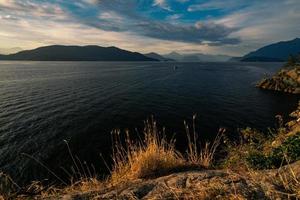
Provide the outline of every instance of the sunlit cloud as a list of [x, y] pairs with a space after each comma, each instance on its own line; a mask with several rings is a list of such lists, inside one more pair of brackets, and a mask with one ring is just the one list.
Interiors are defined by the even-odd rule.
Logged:
[[158, 6], [162, 8], [163, 9], [170, 11], [172, 11], [168, 4], [167, 4], [166, 0], [154, 0], [153, 5], [154, 6]]
[[104, 46], [116, 46], [134, 51], [146, 52], [155, 51], [161, 53], [167, 53], [174, 50], [181, 52], [196, 52], [218, 54], [240, 55], [264, 45], [278, 41], [292, 39], [300, 36], [300, 28], [299, 24], [300, 18], [300, 2], [296, 0], [288, 0], [284, 1], [276, 0], [271, 2], [254, 0], [255, 1], [231, 0], [227, 1], [215, 0], [210, 1], [190, 0], [107, 0], [85, 0], [71, 1], [53, 0], [49, 1], [27, 0], [0, 0], [0, 48], [20, 47], [25, 49], [52, 44], [76, 44], [80, 45], [93, 44]]

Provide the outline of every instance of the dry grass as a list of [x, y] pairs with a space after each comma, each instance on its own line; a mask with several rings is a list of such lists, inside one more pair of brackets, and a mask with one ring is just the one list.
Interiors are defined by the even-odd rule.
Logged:
[[114, 149], [113, 152], [113, 166], [111, 174], [111, 181], [113, 184], [129, 180], [133, 180], [141, 178], [146, 178], [153, 177], [176, 171], [182, 170], [186, 168], [197, 167], [203, 167], [208, 168], [212, 164], [216, 150], [220, 143], [224, 130], [221, 130], [215, 140], [211, 144], [207, 142], [202, 149], [198, 142], [198, 136], [195, 130], [195, 120], [196, 116], [193, 116], [193, 134], [190, 133], [188, 125], [185, 122], [185, 125], [188, 142], [187, 156], [185, 157], [175, 149], [175, 139], [167, 140], [164, 130], [161, 132], [158, 130], [156, 122], [152, 119], [145, 122], [145, 126], [143, 134], [144, 141], [141, 139], [137, 141], [131, 140], [128, 132], [126, 132], [125, 141], [125, 145], [122, 145], [122, 142], [120, 138], [120, 131], [118, 130], [113, 132]]
[[198, 142], [198, 136], [195, 130], [195, 120], [196, 116], [193, 116], [193, 134], [190, 133], [188, 125], [185, 122], [185, 125], [188, 142], [187, 156], [185, 157], [175, 149], [175, 139], [167, 140], [164, 130], [162, 132], [158, 131], [157, 124], [153, 119], [145, 122], [145, 127], [143, 133], [143, 140], [139, 139], [138, 141], [130, 139], [129, 133], [126, 131], [125, 141], [125, 145], [122, 145], [119, 129], [112, 133], [114, 142], [113, 153], [113, 167], [111, 173], [111, 183], [116, 184], [125, 181], [146, 178], [156, 177], [160, 175], [193, 167], [202, 167], [207, 168], [212, 165], [217, 147], [219, 146], [224, 130], [221, 130], [213, 143], [206, 143], [203, 149]]
[[5, 199], [12, 195], [16, 189], [17, 190], [20, 189], [20, 186], [13, 181], [11, 177], [1, 172], [0, 173], [0, 200], [1, 200], [1, 198]]
[[250, 168], [240, 170], [236, 171], [250, 181], [252, 181], [258, 186], [262, 188], [266, 197], [271, 200], [284, 199], [300, 199], [300, 161], [290, 164], [285, 156], [283, 159], [286, 159], [288, 164], [280, 167], [278, 169], [264, 170], [254, 170]]
[[282, 196], [288, 199], [300, 199], [300, 174], [299, 165], [293, 166], [289, 164], [284, 167], [279, 168], [277, 173], [275, 174], [277, 175], [272, 178], [272, 184], [276, 186], [277, 190], [275, 190], [271, 191], [271, 192]]
[[186, 122], [184, 122], [185, 127], [188, 141], [187, 160], [190, 164], [201, 166], [207, 168], [211, 166], [213, 162], [216, 151], [221, 142], [225, 129], [220, 129], [215, 139], [212, 143], [208, 142], [205, 143], [203, 148], [201, 148], [201, 146], [198, 142], [198, 135], [196, 131], [195, 125], [195, 121], [196, 115], [194, 115], [193, 118], [193, 122], [192, 127], [193, 131], [192, 135], [190, 129]]
[[198, 136], [195, 130], [195, 120], [196, 116], [193, 116], [193, 130], [191, 133], [187, 124], [185, 123], [188, 144], [186, 154], [181, 153], [175, 149], [175, 139], [167, 139], [164, 129], [161, 131], [158, 130], [157, 124], [153, 119], [146, 121], [142, 137], [137, 139], [131, 139], [128, 130], [123, 136], [119, 130], [112, 131], [113, 149], [111, 175], [106, 181], [100, 181], [96, 179], [85, 165], [76, 158], [72, 153], [66, 141], [69, 153], [74, 165], [70, 173], [71, 183], [65, 187], [61, 188], [53, 187], [44, 187], [38, 182], [34, 182], [24, 190], [28, 195], [35, 194], [42, 198], [51, 198], [66, 194], [71, 195], [81, 193], [87, 193], [93, 191], [101, 191], [120, 184], [125, 184], [138, 179], [142, 179], [153, 178], [175, 172], [180, 171], [197, 168], [207, 168], [211, 166], [214, 160], [214, 156], [221, 140], [224, 130], [221, 130], [215, 140], [211, 143], [206, 142], [202, 149], [198, 140]]
[[175, 150], [175, 145], [173, 140], [168, 141], [163, 133], [158, 132], [155, 120], [145, 122], [144, 135], [144, 140], [136, 141], [132, 141], [129, 136], [128, 131], [126, 134], [126, 142], [123, 146], [120, 137], [120, 131], [114, 131], [113, 134], [114, 139], [113, 164], [113, 168], [111, 174], [111, 181], [113, 184], [125, 181], [126, 180], [133, 180], [141, 178], [145, 178], [158, 175], [158, 174], [165, 173], [173, 169], [182, 167], [185, 163], [183, 157], [179, 152]]

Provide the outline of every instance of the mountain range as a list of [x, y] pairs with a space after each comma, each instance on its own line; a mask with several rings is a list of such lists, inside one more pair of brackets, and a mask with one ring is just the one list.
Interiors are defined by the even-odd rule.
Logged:
[[295, 39], [287, 41], [283, 41], [276, 43], [271, 44], [258, 49], [258, 50], [249, 53], [243, 56], [240, 60], [243, 61], [251, 62], [256, 61], [266, 62], [273, 61], [287, 61], [288, 57], [292, 55], [296, 56], [300, 54], [300, 38], [295, 38]]
[[73, 46], [53, 45], [51, 46], [45, 46], [30, 50], [26, 50], [11, 54], [7, 55], [0, 55], [0, 60], [20, 60], [43, 61], [170, 61], [193, 62], [210, 62], [208, 61], [216, 62], [220, 62], [229, 60], [231, 58], [229, 56], [217, 55], [193, 54], [180, 54], [176, 52], [172, 52], [165, 55], [161, 55], [157, 53], [153, 52], [145, 54], [138, 53], [125, 50], [115, 47], [111, 47], [89, 46]]
[[136, 52], [132, 52], [117, 48], [118, 47], [111, 47], [89, 46], [70, 46], [55, 45], [51, 46], [40, 47], [32, 50], [27, 50], [19, 52], [14, 54], [6, 55], [0, 55], [0, 60], [21, 60], [42, 61], [158, 61], [157, 59], [151, 58], [144, 55]]
[[151, 58], [161, 61], [176, 61], [173, 59], [167, 58], [157, 53], [153, 52], [145, 54], [144, 55], [146, 56], [150, 58]]
[[[213, 55], [197, 53], [183, 54], [174, 51], [168, 54], [163, 55], [153, 52], [145, 54], [125, 50], [115, 47], [104, 47], [92, 45], [88, 46], [70, 46], [56, 45], [40, 47], [32, 50], [28, 50], [20, 51], [20, 48], [4, 49], [0, 49], [0, 60], [21, 60], [44, 61], [168, 61], [191, 62], [224, 62], [228, 61], [235, 62], [239, 61], [252, 62], [258, 61], [261, 62], [282, 62], [287, 60], [290, 55], [294, 55], [298, 56], [300, 53], [300, 38], [296, 38], [289, 41], [283, 41], [265, 46], [247, 54], [241, 57], [232, 57], [225, 55]], [[10, 52], [12, 53], [8, 55], [3, 55]]]

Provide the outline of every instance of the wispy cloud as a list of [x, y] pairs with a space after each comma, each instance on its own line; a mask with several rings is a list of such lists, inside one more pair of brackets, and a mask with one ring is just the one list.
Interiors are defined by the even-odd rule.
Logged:
[[225, 25], [231, 27], [238, 27], [239, 30], [234, 34], [239, 37], [243, 38], [243, 40], [254, 40], [258, 43], [262, 43], [266, 40], [275, 42], [273, 41], [292, 39], [295, 37], [300, 36], [300, 26], [298, 26], [300, 18], [300, 3], [298, 0], [278, 1], [274, 0], [272, 4], [268, 2], [260, 2], [244, 8], [235, 12], [229, 14], [221, 18], [213, 20], [216, 23]]
[[154, 6], [158, 6], [169, 11], [172, 11], [170, 7], [168, 5], [166, 1], [167, 0], [154, 0], [153, 5]]
[[[89, 16], [88, 18], [82, 19], [80, 15], [78, 16], [83, 23], [99, 28], [110, 31], [128, 32], [153, 38], [165, 40], [182, 42], [195, 43], [201, 44], [201, 43], [205, 42], [216, 45], [227, 44], [233, 44], [239, 42], [238, 38], [229, 38], [228, 35], [234, 31], [234, 28], [229, 28], [220, 24], [215, 24], [212, 22], [206, 23], [204, 22], [198, 27], [199, 22], [191, 24], [170, 23], [166, 21], [162, 21], [152, 20], [140, 14], [136, 10], [136, 3], [133, 1], [129, 1], [132, 3], [110, 0], [100, 0], [99, 6], [100, 12], [105, 12], [118, 13], [118, 17], [112, 17], [108, 20], [102, 18], [98, 21], [92, 20], [93, 16]], [[156, 3], [160, 5], [164, 5], [166, 1], [157, 1]], [[123, 20], [119, 21], [121, 17]]]
[[66, 44], [84, 44], [115, 45], [137, 51], [159, 51], [163, 52], [175, 50], [182, 51], [201, 51], [207, 53], [227, 53], [237, 55], [242, 54], [271, 42], [299, 37], [300, 29], [299, 23], [300, 19], [300, 0], [283, 0], [265, 1], [255, 0], [251, 1], [237, 0], [230, 0], [226, 1], [220, 0], [205, 1], [201, 0], [91, 0], [66, 1], [62, 0], [0, 0], [0, 47], [10, 47], [18, 46], [25, 48], [57, 43]]
[[179, 19], [184, 15], [180, 14], [172, 14], [174, 15], [169, 15], [167, 18], [167, 19], [172, 20], [178, 20]]
[[193, 12], [197, 11], [201, 11], [220, 10], [225, 10], [236, 9], [236, 8], [248, 6], [256, 2], [257, 0], [248, 1], [240, 0], [225, 0], [227, 1], [221, 0], [213, 0], [211, 1], [210, 1], [198, 3], [193, 4], [188, 7], [188, 11]]

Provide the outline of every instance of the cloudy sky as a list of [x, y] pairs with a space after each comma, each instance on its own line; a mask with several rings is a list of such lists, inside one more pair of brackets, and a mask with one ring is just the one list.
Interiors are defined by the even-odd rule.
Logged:
[[39, 46], [55, 44], [76, 45], [85, 45], [94, 44], [102, 46], [117, 46], [128, 50], [139, 51], [144, 53], [154, 51], [160, 53], [167, 53], [173, 51], [184, 53], [197, 52], [211, 54], [224, 54], [238, 56], [246, 53], [264, 45], [282, 40], [289, 40], [300, 36], [300, 0], [212, 0], [208, 1], [198, 0], [73, 0], [0, 0], [0, 48], [20, 47], [24, 49], [31, 49]]

